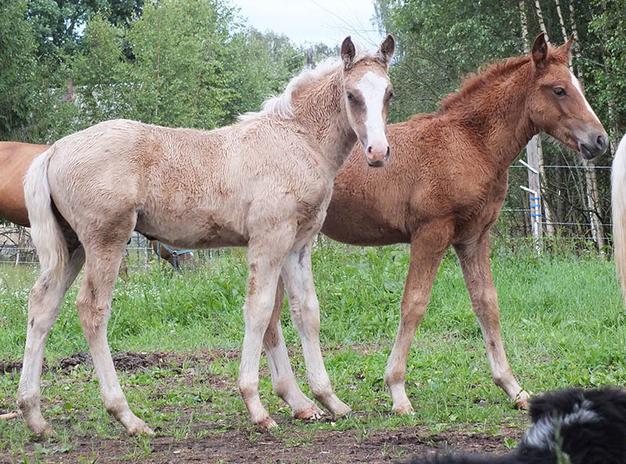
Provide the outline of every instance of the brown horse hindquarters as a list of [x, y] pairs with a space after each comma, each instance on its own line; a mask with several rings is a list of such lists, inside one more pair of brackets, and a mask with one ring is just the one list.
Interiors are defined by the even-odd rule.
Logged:
[[26, 172], [34, 159], [49, 147], [46, 145], [40, 145], [15, 142], [0, 142], [0, 217], [19, 225], [28, 226], [28, 213], [24, 203], [23, 180]]

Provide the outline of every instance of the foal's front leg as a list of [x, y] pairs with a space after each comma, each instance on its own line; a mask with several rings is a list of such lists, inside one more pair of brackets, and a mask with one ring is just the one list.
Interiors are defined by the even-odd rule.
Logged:
[[311, 243], [301, 249], [290, 253], [285, 260], [282, 275], [287, 289], [292, 318], [300, 334], [310, 387], [315, 397], [336, 417], [342, 417], [352, 410], [334, 394], [329, 377], [325, 368], [321, 351], [319, 336], [320, 323], [319, 304], [314, 287], [311, 263]]
[[405, 389], [405, 379], [408, 355], [418, 326], [423, 318], [429, 301], [434, 279], [447, 245], [448, 236], [442, 235], [442, 231], [447, 231], [446, 224], [432, 224], [424, 227], [427, 232], [414, 236], [411, 242], [410, 262], [402, 299], [400, 321], [394, 345], [388, 359], [384, 377], [392, 398], [392, 411], [399, 414], [408, 414], [414, 411]]
[[292, 245], [295, 234], [295, 227], [289, 224], [284, 224], [271, 231], [265, 229], [257, 231], [255, 236], [251, 237], [248, 246], [249, 275], [248, 280], [248, 291], [244, 308], [245, 332], [241, 357], [239, 380], [239, 387], [241, 395], [254, 423], [266, 428], [277, 426], [261, 402], [258, 389], [259, 379], [259, 364], [263, 341], [272, 317], [277, 286], [281, 267], [285, 256]]
[[503, 389], [519, 409], [527, 409], [529, 396], [527, 392], [522, 389], [514, 376], [508, 362], [501, 337], [499, 317], [500, 311], [498, 306], [496, 289], [493, 282], [489, 260], [489, 242], [488, 231], [474, 243], [454, 246], [460, 262], [474, 311], [479, 321], [485, 344], [494, 382]]

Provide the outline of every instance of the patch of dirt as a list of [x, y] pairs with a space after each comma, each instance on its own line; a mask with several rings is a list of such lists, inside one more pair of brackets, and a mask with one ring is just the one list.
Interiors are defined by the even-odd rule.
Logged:
[[[239, 350], [205, 350], [193, 353], [147, 352], [120, 352], [113, 355], [113, 359], [116, 370], [124, 372], [136, 372], [156, 367], [182, 368], [186, 364], [207, 364], [222, 356], [231, 359], [239, 357]], [[91, 356], [88, 352], [80, 352], [62, 359], [58, 363], [51, 365], [44, 361], [44, 371], [52, 371], [66, 373], [80, 365], [93, 368]], [[22, 361], [0, 361], [0, 374], [17, 374], [22, 370]]]
[[22, 365], [22, 361], [0, 361], [0, 375], [5, 374], [10, 374], [16, 372], [20, 372], [21, 370]]
[[[112, 356], [116, 370], [127, 372], [136, 372], [150, 368], [162, 366], [165, 362], [165, 357], [163, 353], [120, 352]], [[81, 352], [60, 360], [55, 369], [64, 372], [69, 371], [77, 366], [82, 365], [92, 367], [92, 360], [90, 354], [86, 352]]]
[[499, 437], [455, 431], [440, 435], [433, 435], [420, 428], [405, 428], [388, 431], [376, 431], [363, 435], [356, 431], [316, 431], [314, 437], [304, 437], [300, 443], [292, 436], [286, 439], [267, 433], [256, 433], [244, 430], [232, 430], [216, 433], [201, 439], [175, 439], [171, 437], [156, 437], [151, 442], [151, 452], [144, 456], [132, 455], [132, 439], [104, 440], [96, 442], [86, 439], [80, 439], [71, 451], [50, 457], [46, 462], [77, 462], [82, 459], [102, 463], [111, 463], [129, 459], [133, 462], [157, 464], [190, 463], [372, 463], [405, 462], [413, 456], [431, 455], [436, 453], [457, 450], [475, 453], [504, 454], [507, 450], [503, 443], [507, 433]]

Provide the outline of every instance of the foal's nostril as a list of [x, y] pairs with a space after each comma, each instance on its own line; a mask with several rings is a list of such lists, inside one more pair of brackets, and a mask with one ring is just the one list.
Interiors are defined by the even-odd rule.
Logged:
[[368, 153], [372, 153], [372, 146], [368, 146], [367, 151]]
[[387, 160], [390, 156], [390, 147], [388, 146], [386, 152], [385, 157]]

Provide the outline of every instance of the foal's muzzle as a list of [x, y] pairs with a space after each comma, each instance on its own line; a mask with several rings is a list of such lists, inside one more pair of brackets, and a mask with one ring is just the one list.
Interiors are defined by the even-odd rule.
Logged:
[[587, 137], [585, 141], [579, 141], [578, 146], [579, 150], [583, 157], [588, 160], [592, 159], [602, 154], [607, 150], [608, 146], [608, 135], [604, 132], [600, 133], [596, 132], [591, 134]]
[[382, 167], [388, 160], [390, 156], [390, 148], [388, 145], [385, 150], [375, 150], [371, 145], [366, 148], [366, 158], [367, 162], [370, 167]]

